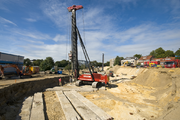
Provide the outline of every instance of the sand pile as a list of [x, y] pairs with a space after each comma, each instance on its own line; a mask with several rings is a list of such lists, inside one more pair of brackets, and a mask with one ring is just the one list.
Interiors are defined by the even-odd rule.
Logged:
[[126, 82], [122, 79], [122, 83], [116, 84], [119, 86], [109, 89], [105, 92], [81, 93], [88, 99], [101, 108], [116, 119], [118, 120], [120, 119], [124, 120], [135, 119], [133, 120], [141, 119], [145, 120], [150, 119], [165, 120], [169, 120], [169, 118], [175, 120], [180, 118], [180, 116], [178, 113], [180, 109], [180, 68], [171, 69], [155, 68], [139, 68], [141, 69], [133, 68], [116, 66], [110, 69], [113, 70], [115, 74], [121, 77], [135, 75], [138, 77], [130, 81]]

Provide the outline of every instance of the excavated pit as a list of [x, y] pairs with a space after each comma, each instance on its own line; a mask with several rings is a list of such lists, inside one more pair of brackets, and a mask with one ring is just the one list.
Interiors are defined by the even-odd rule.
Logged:
[[[50, 88], [57, 86], [59, 86], [59, 78], [61, 78], [61, 84], [64, 85], [68, 83], [69, 81], [69, 76], [63, 75], [55, 75], [53, 76], [48, 76], [36, 78], [22, 79], [16, 79], [4, 80], [0, 80], [0, 120], [15, 120], [17, 116], [22, 105], [22, 103], [28, 96], [32, 96], [34, 93], [39, 92], [44, 92], [45, 89]], [[45, 96], [47, 95], [46, 93]]]

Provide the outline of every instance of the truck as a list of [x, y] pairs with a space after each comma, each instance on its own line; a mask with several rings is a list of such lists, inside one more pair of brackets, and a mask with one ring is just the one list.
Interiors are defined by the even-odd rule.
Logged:
[[[22, 70], [24, 61], [24, 56], [10, 54], [6, 53], [0, 52], [0, 64], [3, 68], [4, 67], [8, 64], [12, 64], [17, 66], [19, 69], [20, 70]], [[4, 74], [7, 75], [16, 74], [17, 73], [16, 68], [12, 67], [7, 67], [9, 68], [4, 69]], [[0, 70], [0, 75], [1, 77], [2, 73]]]
[[180, 60], [178, 59], [174, 59], [176, 60], [166, 60], [164, 63], [164, 67], [167, 68], [175, 68], [180, 67]]

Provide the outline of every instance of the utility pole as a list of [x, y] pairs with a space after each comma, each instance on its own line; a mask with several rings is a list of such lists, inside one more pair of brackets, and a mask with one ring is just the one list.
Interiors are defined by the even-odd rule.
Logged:
[[104, 53], [102, 53], [102, 71], [104, 71]]
[[72, 6], [67, 8], [69, 12], [72, 12], [72, 16], [71, 17], [72, 21], [70, 22], [72, 22], [71, 37], [71, 47], [72, 55], [71, 64], [72, 72], [72, 76], [74, 76], [76, 80], [77, 80], [77, 79], [79, 76], [78, 61], [78, 53], [77, 42], [77, 38], [76, 23], [76, 10], [82, 9], [84, 7], [81, 5], [74, 5]]

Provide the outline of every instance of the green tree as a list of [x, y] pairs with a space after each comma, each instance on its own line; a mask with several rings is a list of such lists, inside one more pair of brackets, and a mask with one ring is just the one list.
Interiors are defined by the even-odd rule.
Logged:
[[156, 57], [156, 53], [154, 49], [153, 51], [149, 52], [151, 53], [149, 54], [153, 56]]
[[106, 66], [110, 66], [110, 62], [108, 61], [103, 65]]
[[64, 69], [67, 70], [71, 70], [71, 64], [67, 64], [69, 65], [66, 65]]
[[134, 57], [138, 57], [136, 58], [140, 59], [142, 55], [140, 54], [135, 54]]
[[69, 61], [65, 60], [60, 60], [62, 61], [57, 61], [56, 60], [55, 65], [59, 67], [64, 67], [68, 65]]
[[176, 59], [180, 59], [180, 47], [175, 53]]
[[40, 70], [43, 71], [48, 70], [47, 67], [48, 69], [47, 62], [46, 60], [43, 60], [40, 65]]
[[100, 62], [98, 62], [98, 66], [101, 67], [102, 65], [102, 63]]
[[167, 57], [174, 57], [175, 55], [173, 51], [169, 50], [165, 51], [166, 58]]
[[96, 61], [91, 61], [91, 65], [94, 66], [98, 66], [98, 62]]
[[45, 71], [46, 70], [50, 70], [54, 65], [54, 61], [52, 57], [46, 57], [46, 59], [45, 60], [41, 62], [40, 67], [41, 70]]
[[79, 69], [81, 69], [81, 70], [86, 68], [86, 67], [83, 63], [80, 67], [79, 65]]
[[33, 60], [33, 65], [36, 66], [40, 66], [41, 62], [44, 60], [42, 59], [38, 59], [34, 61]]
[[120, 65], [120, 60], [121, 60], [119, 56], [118, 55], [115, 59], [114, 63], [114, 67], [116, 65]]
[[27, 66], [31, 66], [32, 64], [32, 63], [29, 58], [25, 58], [27, 59], [24, 59], [24, 65]]
[[150, 55], [154, 56], [156, 58], [165, 58], [166, 57], [165, 50], [161, 47], [157, 48], [157, 49], [150, 52]]

